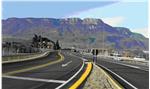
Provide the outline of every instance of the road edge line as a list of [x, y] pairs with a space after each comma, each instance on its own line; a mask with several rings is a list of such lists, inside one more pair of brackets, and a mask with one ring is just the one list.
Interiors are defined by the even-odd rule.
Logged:
[[109, 74], [104, 70], [95, 64], [93, 63], [94, 66], [101, 70], [102, 70], [103, 74], [108, 78], [113, 85], [117, 87], [117, 89], [124, 89], [122, 85], [121, 87], [121, 83], [120, 85], [119, 82], [118, 82]]
[[85, 65], [85, 62], [83, 61], [81, 68], [70, 78], [64, 83], [59, 86], [56, 88], [54, 89], [59, 89], [66, 85], [68, 83], [79, 74]]
[[137, 68], [139, 66], [135, 66], [131, 64], [119, 63], [115, 62], [105, 61], [107, 62], [116, 64], [128, 67], [140, 70], [144, 71], [149, 72], [149, 68], [148, 71], [146, 68], [146, 70], [139, 68], [141, 67]]
[[34, 81], [41, 82], [54, 83], [62, 83], [67, 82], [63, 80], [59, 80], [49, 79], [45, 79], [37, 78], [25, 77], [11, 76], [1, 76], [4, 78], [15, 79], [19, 80], [23, 80]]
[[126, 80], [114, 72], [107, 68], [103, 66], [98, 64], [99, 66], [110, 72], [119, 78], [130, 86], [134, 89], [139, 89], [137, 88]]
[[92, 69], [92, 64], [93, 63], [89, 62], [87, 63], [87, 67], [85, 71], [79, 79], [68, 89], [77, 89], [84, 81], [88, 76], [90, 73]]
[[117, 64], [129, 67], [136, 69], [138, 69], [144, 71], [149, 72], [149, 70], [145, 70], [140, 68], [140, 67], [128, 64], [122, 63], [115, 63]]

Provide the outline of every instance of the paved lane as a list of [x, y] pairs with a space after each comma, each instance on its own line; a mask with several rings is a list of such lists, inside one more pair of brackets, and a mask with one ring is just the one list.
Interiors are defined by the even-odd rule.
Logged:
[[[149, 89], [149, 72], [147, 71], [141, 70], [139, 69], [126, 66], [114, 63], [115, 62], [110, 62], [99, 59], [97, 62], [97, 65], [101, 65], [107, 68], [123, 78], [124, 79], [130, 83], [128, 84], [126, 83], [117, 77], [113, 74], [109, 72], [112, 76], [118, 80], [125, 88], [130, 89], [136, 88], [141, 89]], [[130, 84], [132, 85], [129, 85]]]
[[56, 60], [58, 56], [58, 52], [51, 52], [49, 55], [43, 58], [36, 59], [34, 60], [30, 60], [21, 62], [17, 62], [13, 63], [2, 64], [2, 73], [10, 72], [11, 71], [23, 69], [35, 66], [49, 62], [54, 61]]
[[[148, 66], [139, 65], [127, 63], [121, 61], [113, 60], [109, 58], [105, 57], [101, 58], [103, 57], [100, 58], [99, 56], [97, 63], [96, 64], [102, 67], [103, 66], [104, 68], [109, 70], [113, 72], [112, 74], [111, 72], [107, 71], [109, 73], [117, 80], [127, 89], [135, 89], [133, 88], [137, 89], [135, 88], [142, 89], [149, 89], [149, 73], [148, 69], [149, 70]], [[92, 61], [91, 58], [92, 60], [92, 56], [87, 55], [83, 55], [74, 53], [74, 54], [89, 60]], [[123, 80], [119, 78], [115, 75], [116, 74], [119, 76], [125, 80], [124, 82]], [[114, 73], [116, 73], [114, 75], [113, 73]]]
[[[65, 81], [67, 80], [73, 75], [77, 72], [82, 65], [83, 61], [80, 59], [76, 57], [69, 55], [69, 53], [65, 51], [64, 51], [62, 52], [61, 52], [64, 57], [64, 60], [58, 63], [54, 64], [41, 68], [33, 70], [20, 73], [13, 74], [13, 76], [21, 77], [25, 78], [34, 79], [34, 80], [30, 80], [16, 79], [3, 77], [3, 81], [2, 79], [3, 84], [2, 88], [5, 89], [39, 89], [41, 87], [45, 89], [48, 88], [53, 89], [63, 83], [59, 83], [50, 82], [44, 81], [46, 82], [41, 81], [35, 81], [36, 78], [37, 80], [39, 79], [52, 80]], [[47, 59], [40, 59], [43, 60], [43, 61], [40, 62], [39, 60], [38, 63], [39, 66], [39, 62], [41, 63], [43, 64], [44, 63], [48, 60], [50, 61], [49, 59], [45, 60]], [[2, 69], [7, 69], [6, 70], [9, 71], [9, 70], [7, 66], [5, 66], [7, 67]], [[16, 68], [14, 64], [13, 67], [14, 70]], [[35, 62], [32, 64], [36, 63], [35, 64], [34, 66], [35, 66], [37, 62]], [[25, 67], [23, 66], [22, 66], [23, 68]], [[46, 61], [44, 62], [42, 62], [44, 61]], [[2, 70], [4, 71], [6, 71], [4, 70]]]

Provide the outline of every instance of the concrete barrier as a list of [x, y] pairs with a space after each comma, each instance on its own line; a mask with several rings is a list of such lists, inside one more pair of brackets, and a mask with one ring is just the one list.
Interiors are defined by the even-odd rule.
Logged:
[[25, 61], [32, 60], [39, 58], [41, 58], [47, 56], [50, 52], [51, 51], [47, 51], [45, 52], [40, 54], [29, 58], [18, 59], [5, 61], [2, 61], [2, 64], [10, 63], [19, 62]]
[[64, 56], [62, 54], [61, 55], [59, 51], [58, 55], [58, 59], [54, 61], [47, 62], [47, 63], [35, 66], [27, 68], [26, 68], [19, 70], [12, 71], [2, 74], [5, 75], [14, 75], [12, 74], [20, 73], [33, 70], [38, 69], [49, 66], [50, 65], [58, 63], [64, 60]]

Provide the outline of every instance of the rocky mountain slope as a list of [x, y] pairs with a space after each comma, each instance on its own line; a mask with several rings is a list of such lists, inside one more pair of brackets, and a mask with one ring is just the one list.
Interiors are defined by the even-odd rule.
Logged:
[[77, 18], [57, 19], [53, 18], [9, 18], [5, 20], [2, 20], [2, 30], [3, 38], [9, 36], [17, 38], [31, 39], [35, 33], [36, 34], [41, 35], [49, 38], [55, 41], [58, 39], [63, 47], [71, 47], [73, 46], [83, 48], [89, 47], [106, 48], [125, 49], [139, 49], [148, 50], [148, 38], [145, 38], [143, 35], [131, 32], [128, 28], [122, 27], [113, 27], [105, 23], [100, 19], [86, 18], [82, 20], [83, 19]]

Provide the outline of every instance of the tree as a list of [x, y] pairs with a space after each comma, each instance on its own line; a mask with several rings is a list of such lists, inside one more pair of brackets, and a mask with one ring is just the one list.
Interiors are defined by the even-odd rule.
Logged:
[[11, 44], [10, 42], [6, 42], [6, 46], [8, 50], [8, 55], [10, 50]]
[[61, 49], [60, 44], [59, 46], [59, 41], [57, 39], [55, 46], [56, 51], [57, 50]]
[[38, 46], [38, 37], [35, 33], [33, 38], [32, 41], [33, 46], [37, 48]]

